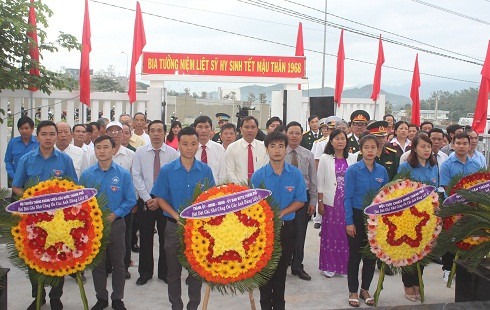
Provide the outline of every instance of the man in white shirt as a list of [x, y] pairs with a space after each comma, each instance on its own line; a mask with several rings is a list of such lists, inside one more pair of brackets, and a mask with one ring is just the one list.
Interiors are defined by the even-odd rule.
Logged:
[[258, 122], [256, 118], [252, 116], [248, 116], [242, 119], [241, 130], [242, 138], [234, 142], [228, 146], [225, 157], [226, 165], [227, 178], [229, 182], [233, 182], [238, 184], [248, 182], [255, 171], [269, 162], [269, 156], [268, 156], [263, 142], [256, 140], [256, 138], [258, 131]]
[[[119, 118], [119, 123], [123, 124], [127, 123], [131, 130], [131, 135], [129, 139], [129, 145], [131, 145], [134, 149], [135, 150], [138, 148], [147, 144], [144, 138], [136, 134], [132, 131], [133, 125], [132, 119], [130, 115], [128, 114], [121, 114]], [[124, 127], [123, 130], [124, 132]]]
[[80, 148], [71, 144], [73, 136], [71, 127], [65, 122], [58, 122], [56, 125], [58, 132], [58, 138], [56, 142], [55, 148], [68, 155], [72, 159], [76, 174], [79, 179], [82, 171], [86, 169], [89, 166], [83, 150]]
[[[121, 166], [131, 172], [132, 167], [132, 163], [134, 156], [134, 152], [127, 148], [121, 145], [122, 137], [122, 123], [115, 121], [108, 123], [106, 129], [106, 134], [114, 139], [116, 145], [114, 150], [113, 161], [117, 164]], [[124, 260], [125, 264], [126, 272], [126, 279], [130, 279], [131, 275], [128, 271], [131, 259], [131, 237], [133, 217], [133, 210], [124, 217], [126, 223], [125, 238], [125, 245], [126, 251]]]
[[133, 118], [133, 125], [134, 129], [133, 133], [143, 138], [144, 139], [146, 144], [147, 144], [151, 143], [149, 135], [145, 132], [146, 122], [146, 116], [145, 114], [141, 112], [136, 112]]
[[212, 126], [212, 121], [210, 117], [203, 115], [196, 118], [193, 125], [197, 132], [200, 145], [195, 156], [196, 159], [210, 166], [216, 183], [218, 184], [226, 180], [225, 150], [222, 145], [211, 140]]
[[86, 131], [87, 126], [83, 124], [75, 124], [72, 131], [73, 133], [73, 145], [78, 147], [82, 149], [84, 153], [84, 155], [88, 164], [88, 166], [92, 166], [96, 161], [95, 153], [93, 148], [91, 148], [86, 144], [84, 142], [86, 136], [87, 130]]
[[429, 131], [429, 137], [432, 143], [432, 149], [433, 153], [436, 158], [439, 169], [440, 170], [442, 163], [448, 159], [448, 155], [441, 151], [441, 149], [444, 137], [444, 132], [439, 128], [433, 128], [433, 129]]
[[159, 208], [152, 211], [149, 207], [158, 206], [157, 199], [150, 195], [151, 191], [161, 169], [164, 165], [177, 159], [178, 155], [177, 151], [165, 144], [166, 125], [161, 120], [155, 120], [148, 125], [148, 129], [151, 143], [137, 149], [135, 153], [132, 172], [133, 182], [140, 197], [138, 200], [138, 218], [140, 226], [140, 240], [139, 263], [138, 271], [140, 275], [136, 282], [137, 286], [146, 284], [148, 280], [152, 278], [154, 270], [153, 247], [153, 239], [155, 223], [156, 221], [159, 239], [158, 278], [167, 282], [167, 271], [166, 254], [164, 248], [164, 233], [166, 225], [166, 218], [163, 213]]

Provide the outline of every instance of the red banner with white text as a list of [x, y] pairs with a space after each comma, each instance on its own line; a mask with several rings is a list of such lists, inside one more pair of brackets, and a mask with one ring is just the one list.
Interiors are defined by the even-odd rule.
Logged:
[[305, 78], [305, 57], [260, 56], [240, 55], [191, 54], [169, 53], [161, 53], [143, 52], [143, 63], [142, 74], [157, 74], [190, 75], [225, 76], [242, 76], [265, 77], [296, 78]]

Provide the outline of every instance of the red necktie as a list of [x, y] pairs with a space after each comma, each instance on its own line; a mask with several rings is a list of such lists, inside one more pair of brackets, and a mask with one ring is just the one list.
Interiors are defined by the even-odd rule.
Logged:
[[252, 146], [250, 143], [248, 146], [248, 179], [250, 180], [251, 177], [254, 172], [254, 166], [253, 159]]
[[207, 157], [206, 146], [204, 145], [202, 145], [201, 162], [205, 163], [206, 165], [207, 163]]
[[160, 150], [154, 150], [155, 154], [154, 160], [153, 175], [153, 183], [155, 183], [159, 174], [160, 170], [160, 158], [159, 154]]

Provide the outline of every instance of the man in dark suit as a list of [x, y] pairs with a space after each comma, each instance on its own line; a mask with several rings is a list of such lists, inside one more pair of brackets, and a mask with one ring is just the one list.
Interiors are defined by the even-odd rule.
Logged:
[[319, 128], [319, 119], [317, 115], [311, 115], [308, 119], [308, 123], [310, 130], [304, 133], [301, 141], [300, 146], [301, 146], [311, 151], [314, 141], [323, 137], [321, 132]]

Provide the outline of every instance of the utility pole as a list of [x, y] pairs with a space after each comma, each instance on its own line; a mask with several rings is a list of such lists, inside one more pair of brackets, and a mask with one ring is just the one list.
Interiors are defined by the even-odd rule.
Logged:
[[322, 96], [324, 95], [325, 75], [325, 67], [326, 45], [326, 35], [327, 15], [327, 0], [325, 0], [325, 4], [324, 21], [324, 33], [323, 52], [322, 71], [321, 93], [321, 97]]

